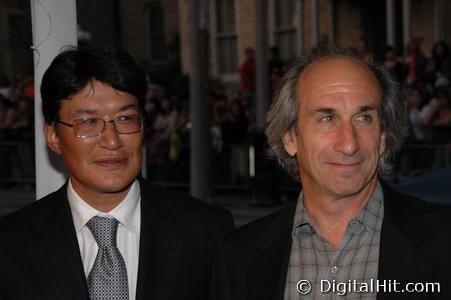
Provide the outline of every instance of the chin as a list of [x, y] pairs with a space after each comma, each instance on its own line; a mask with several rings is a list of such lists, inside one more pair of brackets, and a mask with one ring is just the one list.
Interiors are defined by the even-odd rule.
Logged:
[[135, 178], [129, 178], [125, 179], [120, 179], [106, 180], [99, 182], [97, 182], [98, 189], [106, 193], [112, 193], [121, 192], [128, 188], [133, 182]]
[[360, 180], [356, 181], [356, 180], [349, 179], [347, 180], [343, 180], [339, 182], [335, 182], [330, 188], [334, 193], [343, 197], [355, 195], [359, 193], [367, 186], [368, 186], [371, 180], [365, 181]]

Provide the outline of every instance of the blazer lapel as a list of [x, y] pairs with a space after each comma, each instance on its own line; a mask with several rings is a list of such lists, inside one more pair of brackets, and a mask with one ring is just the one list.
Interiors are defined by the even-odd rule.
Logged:
[[295, 201], [281, 211], [261, 235], [256, 244], [257, 248], [255, 257], [251, 262], [247, 276], [248, 298], [252, 300], [263, 299], [275, 299], [273, 300], [283, 299], [285, 288], [286, 278], [291, 248], [291, 237], [293, 218], [296, 206]]
[[[398, 282], [427, 282], [429, 278], [434, 278], [434, 272], [441, 267], [433, 264], [434, 261], [423, 247], [432, 236], [432, 234], [422, 221], [421, 216], [407, 203], [403, 203], [402, 200], [405, 196], [394, 191], [390, 188], [384, 185], [384, 218], [382, 226], [380, 247], [378, 280], [390, 280], [397, 279]], [[377, 298], [384, 299], [385, 295], [381, 293]]]
[[48, 213], [38, 216], [39, 220], [35, 229], [38, 234], [34, 243], [35, 247], [31, 261], [35, 269], [34, 271], [41, 275], [36, 283], [36, 288], [41, 291], [46, 288], [48, 291], [38, 294], [46, 294], [51, 295], [55, 299], [89, 299], [87, 287], [81, 257], [68, 201], [66, 195], [66, 184], [61, 189], [51, 196], [54, 204], [48, 209]]
[[172, 293], [176, 293], [176, 279], [177, 269], [180, 259], [180, 255], [183, 250], [183, 246], [182, 239], [176, 234], [171, 225], [175, 217], [175, 211], [170, 205], [170, 201], [165, 201], [164, 196], [159, 194], [152, 189], [141, 184], [142, 195], [141, 204], [141, 226], [137, 290], [137, 299], [169, 299]]

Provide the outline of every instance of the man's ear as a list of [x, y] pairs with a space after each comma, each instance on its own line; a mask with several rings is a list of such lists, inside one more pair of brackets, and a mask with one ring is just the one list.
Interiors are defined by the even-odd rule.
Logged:
[[295, 134], [293, 130], [290, 130], [284, 135], [283, 140], [284, 147], [287, 153], [291, 156], [295, 156], [297, 153], [297, 142]]
[[56, 130], [56, 125], [52, 124], [45, 123], [44, 127], [44, 131], [48, 147], [54, 152], [59, 155], [61, 154], [59, 137], [58, 136]]

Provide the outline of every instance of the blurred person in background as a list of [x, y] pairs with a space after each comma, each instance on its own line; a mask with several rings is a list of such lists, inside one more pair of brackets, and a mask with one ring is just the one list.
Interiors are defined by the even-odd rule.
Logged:
[[408, 172], [408, 176], [414, 176], [424, 172], [432, 168], [434, 151], [430, 144], [433, 139], [432, 123], [436, 108], [434, 104], [431, 104], [429, 96], [424, 88], [419, 85], [415, 85], [405, 90], [410, 134], [407, 139], [404, 147], [399, 155], [396, 163], [398, 171], [403, 174]]
[[3, 137], [6, 133], [7, 135], [7, 130], [12, 127], [11, 126], [14, 121], [14, 119], [16, 112], [13, 105], [10, 102], [7, 98], [2, 95], [0, 95], [0, 129], [3, 133]]
[[451, 104], [449, 92], [449, 87], [443, 87], [437, 89], [434, 96], [431, 100], [430, 104], [433, 108], [434, 113], [431, 122], [433, 137], [433, 143], [439, 147], [435, 149], [433, 165], [433, 168], [440, 168], [448, 165], [450, 157], [451, 133]]
[[277, 89], [280, 83], [280, 81], [284, 71], [284, 63], [280, 57], [279, 54], [279, 48], [277, 47], [271, 47], [270, 50], [270, 58], [268, 64], [271, 88], [271, 94], [273, 95]]
[[24, 78], [22, 89], [22, 92], [24, 96], [30, 98], [30, 99], [34, 99], [35, 87], [34, 83], [34, 79], [32, 75], [26, 75]]
[[[13, 155], [18, 157], [12, 161], [14, 170], [15, 168], [15, 176], [22, 179], [31, 180], [34, 175], [34, 151], [33, 147], [34, 127], [34, 111], [30, 99], [22, 96], [17, 99], [15, 103], [15, 114], [12, 123], [10, 127], [9, 140], [17, 142], [17, 148]], [[23, 184], [27, 189], [30, 188], [29, 184]]]
[[156, 169], [155, 174], [159, 180], [168, 180], [170, 177], [173, 170], [169, 167], [170, 157], [170, 151], [172, 139], [177, 129], [178, 115], [175, 105], [171, 99], [167, 97], [162, 97], [159, 102], [157, 114], [153, 126], [155, 134], [155, 150], [156, 154], [152, 163]]
[[240, 79], [241, 91], [246, 106], [251, 107], [255, 104], [255, 92], [256, 68], [254, 56], [255, 56], [255, 52], [253, 48], [247, 48], [245, 51], [245, 58], [243, 62], [239, 68]]
[[424, 81], [424, 77], [426, 70], [427, 63], [427, 59], [422, 51], [420, 43], [418, 39], [412, 39], [407, 46], [407, 54], [405, 62], [405, 78], [404, 82], [408, 85], [415, 84], [415, 83], [420, 84], [423, 79]]
[[156, 118], [154, 124], [154, 128], [159, 135], [160, 140], [168, 140], [171, 131], [175, 130], [177, 122], [178, 113], [172, 101], [169, 98], [165, 97], [159, 101], [159, 109], [157, 112]]
[[249, 120], [242, 102], [239, 98], [234, 98], [229, 104], [227, 118], [222, 123], [221, 127], [222, 137], [224, 142], [226, 154], [229, 158], [230, 174], [230, 179], [232, 184], [242, 184], [247, 182], [248, 176], [248, 132]]
[[431, 141], [432, 137], [431, 126], [436, 109], [436, 105], [430, 102], [426, 93], [423, 88], [420, 88], [420, 86], [414, 86], [406, 90], [406, 96], [408, 112], [408, 118], [412, 134], [413, 142], [416, 143], [426, 143]]
[[384, 60], [383, 65], [398, 82], [402, 83], [402, 75], [403, 69], [402, 64], [397, 55], [395, 48], [391, 46], [387, 46], [385, 50], [384, 56]]
[[362, 37], [356, 41], [354, 46], [353, 48], [353, 52], [354, 50], [356, 56], [365, 61], [369, 63], [373, 63], [374, 59], [374, 55], [373, 54], [368, 48], [368, 44], [367, 39]]
[[2, 74], [0, 74], [0, 95], [9, 100], [9, 101], [13, 101], [13, 89], [7, 76]]
[[449, 85], [451, 77], [451, 59], [449, 51], [449, 47], [447, 43], [443, 41], [439, 41], [434, 44], [432, 50], [432, 54], [428, 66], [429, 71], [431, 75], [431, 81], [433, 85], [437, 87]]
[[[430, 101], [433, 103], [435, 110], [435, 114], [431, 122], [433, 126], [451, 126], [451, 105], [449, 92], [449, 88], [445, 87], [446, 88], [437, 89], [434, 98]], [[450, 136], [447, 137], [450, 138]]]

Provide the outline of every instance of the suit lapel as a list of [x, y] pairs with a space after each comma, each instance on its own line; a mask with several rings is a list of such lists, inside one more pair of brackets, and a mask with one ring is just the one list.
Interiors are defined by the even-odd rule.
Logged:
[[294, 202], [282, 210], [263, 232], [257, 241], [255, 253], [256, 254], [250, 264], [249, 270], [247, 275], [248, 299], [254, 300], [261, 299], [275, 299], [273, 300], [283, 299], [284, 293], [288, 266], [291, 249], [291, 235], [293, 219], [296, 206], [296, 202]]
[[176, 282], [177, 268], [183, 248], [182, 239], [177, 235], [173, 229], [172, 223], [175, 218], [175, 209], [171, 206], [171, 202], [156, 190], [141, 184], [142, 197], [141, 202], [141, 225], [139, 259], [137, 290], [137, 299], [170, 299], [171, 293], [176, 293]]
[[[402, 200], [405, 196], [394, 191], [390, 188], [384, 185], [384, 219], [382, 224], [378, 278], [381, 280], [391, 280], [396, 279], [401, 282], [427, 282], [429, 278], [434, 278], [434, 272], [441, 267], [434, 265], [434, 261], [424, 248], [432, 234], [422, 221], [421, 216], [406, 202], [411, 199], [407, 199], [405, 204]], [[383, 299], [386, 295], [378, 293], [378, 299]]]
[[[396, 280], [400, 282], [428, 282], [440, 268], [425, 248], [432, 235], [428, 227], [424, 224], [420, 214], [407, 203], [410, 199], [405, 199], [405, 196], [396, 192], [383, 183], [384, 195], [384, 217], [382, 225], [378, 276], [379, 280]], [[291, 247], [291, 231], [296, 202], [282, 210], [270, 224], [264, 230], [256, 243], [255, 254], [250, 264], [246, 278], [246, 283], [248, 295], [247, 299], [253, 300], [262, 299], [283, 299], [288, 265]], [[384, 299], [391, 294], [377, 294], [377, 299]]]
[[38, 216], [39, 220], [35, 229], [38, 234], [34, 243], [35, 247], [31, 261], [37, 273], [41, 275], [36, 283], [36, 288], [41, 291], [47, 289], [43, 294], [47, 294], [52, 296], [52, 298], [67, 299], [88, 299], [88, 294], [84, 272], [78, 244], [68, 201], [66, 195], [66, 191], [67, 185], [65, 185], [54, 194], [50, 196], [52, 202], [45, 214]]

